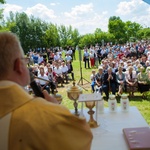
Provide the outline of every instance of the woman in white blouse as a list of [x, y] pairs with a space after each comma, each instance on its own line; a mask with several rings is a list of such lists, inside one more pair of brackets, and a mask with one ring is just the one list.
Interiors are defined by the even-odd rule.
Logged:
[[118, 68], [118, 72], [116, 74], [116, 78], [118, 86], [118, 95], [121, 95], [123, 93], [123, 89], [125, 84], [125, 73], [121, 70], [123, 70], [122, 66], [119, 66]]
[[137, 91], [137, 86], [138, 88], [137, 83], [137, 76], [136, 72], [133, 68], [133, 66], [129, 66], [127, 70], [125, 75], [126, 79], [127, 87], [127, 92], [129, 92], [129, 96], [134, 96], [134, 92]]

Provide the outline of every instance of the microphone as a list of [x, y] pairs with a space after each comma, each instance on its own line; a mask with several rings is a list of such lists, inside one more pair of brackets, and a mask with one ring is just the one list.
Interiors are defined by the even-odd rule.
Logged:
[[51, 82], [49, 80], [41, 78], [41, 77], [34, 76], [34, 78], [41, 80], [48, 82]]
[[34, 93], [37, 97], [41, 97], [44, 98], [44, 96], [40, 88], [37, 84], [35, 80], [34, 79], [35, 77], [31, 71], [31, 69], [29, 69], [30, 77], [30, 82], [31, 80], [30, 84], [31, 88], [32, 88]]

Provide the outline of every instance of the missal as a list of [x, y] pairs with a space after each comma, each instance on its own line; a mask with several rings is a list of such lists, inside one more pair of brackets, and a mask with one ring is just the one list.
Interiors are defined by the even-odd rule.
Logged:
[[133, 128], [124, 128], [123, 131], [124, 136], [127, 143], [129, 147], [129, 150], [150, 150], [150, 128], [148, 127], [137, 127]]

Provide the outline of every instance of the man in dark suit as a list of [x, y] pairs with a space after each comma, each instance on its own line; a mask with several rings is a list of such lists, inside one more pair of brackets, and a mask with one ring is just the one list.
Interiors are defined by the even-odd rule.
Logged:
[[109, 97], [109, 93], [111, 90], [112, 94], [114, 94], [115, 96], [116, 90], [116, 74], [112, 72], [112, 68], [110, 67], [109, 67], [107, 72], [104, 74], [103, 86], [103, 90], [105, 93], [107, 101]]
[[97, 53], [99, 64], [101, 63], [101, 56], [102, 58], [101, 54], [101, 50], [100, 47], [97, 51]]
[[68, 74], [71, 74], [72, 80], [74, 80], [74, 75], [72, 63], [71, 61], [67, 61], [66, 67], [67, 65], [68, 69]]

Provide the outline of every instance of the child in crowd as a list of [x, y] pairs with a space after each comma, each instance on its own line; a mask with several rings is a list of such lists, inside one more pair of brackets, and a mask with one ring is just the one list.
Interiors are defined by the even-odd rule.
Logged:
[[96, 76], [95, 71], [96, 70], [92, 70], [92, 73], [90, 77], [91, 81], [91, 86], [93, 94], [95, 91], [95, 83], [96, 85], [95, 78], [95, 74]]

